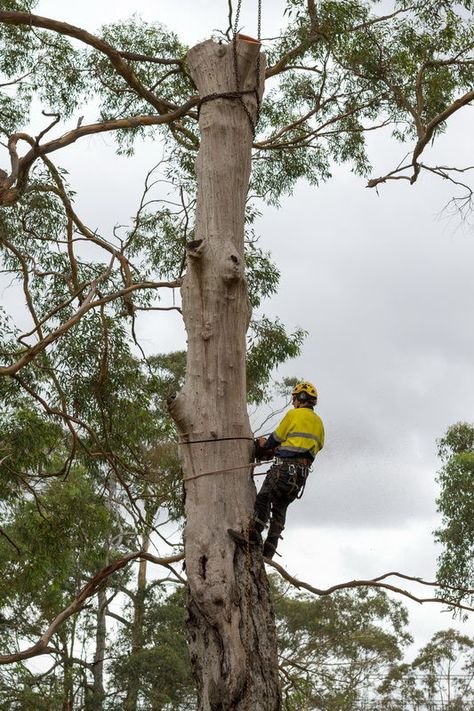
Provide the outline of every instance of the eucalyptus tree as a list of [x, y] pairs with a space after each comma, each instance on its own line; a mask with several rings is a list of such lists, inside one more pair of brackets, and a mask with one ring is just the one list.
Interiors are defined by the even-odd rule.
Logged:
[[[159, 534], [164, 522], [160, 512], [166, 511], [167, 520], [178, 521], [183, 514], [175, 443], [170, 439], [168, 419], [161, 417], [152, 403], [169, 384], [180, 378], [183, 360], [182, 353], [150, 358], [148, 375], [140, 377], [139, 363], [131, 355], [125, 342], [122, 351], [114, 349], [109, 331], [110, 361], [107, 380], [118, 384], [109, 391], [101, 389], [98, 402], [93, 388], [78, 382], [79, 390], [67, 378], [67, 366], [58, 377], [74, 400], [76, 417], [85, 417], [92, 437], [83, 436], [72, 458], [74, 441], [68, 428], [36, 411], [29, 392], [22, 395], [17, 386], [3, 397], [5, 409], [0, 416], [4, 457], [0, 469], [3, 484], [2, 501], [0, 613], [2, 617], [2, 649], [14, 649], [19, 640], [36, 654], [49, 654], [40, 675], [29, 672], [19, 664], [9, 673], [0, 673], [1, 700], [18, 702], [18, 708], [35, 708], [36, 699], [46, 699], [51, 710], [84, 705], [90, 711], [105, 708], [105, 667], [110, 654], [110, 621], [125, 595], [137, 601], [135, 618], [129, 623], [137, 639], [141, 634], [141, 591], [146, 581], [145, 560], [140, 560], [137, 590], [130, 571], [99, 582], [88, 598], [83, 615], [54, 627], [48, 644], [35, 646], [35, 641], [63, 612], [100, 570], [138, 549], [146, 556], [152, 530]], [[95, 373], [96, 358], [82, 351], [81, 371]], [[111, 418], [116, 410], [125, 410], [121, 418]], [[10, 662], [29, 656], [10, 654]], [[136, 423], [139, 418], [142, 441], [138, 440]], [[100, 402], [100, 417], [96, 419], [93, 410]], [[113, 419], [113, 424], [105, 429], [103, 423]], [[113, 453], [114, 467], [108, 466]], [[133, 379], [131, 392], [126, 388]]]
[[474, 471], [474, 426], [466, 422], [459, 422], [449, 427], [438, 443], [438, 453], [443, 465], [438, 474], [438, 481], [440, 488], [440, 494], [437, 501], [438, 510], [442, 515], [442, 524], [435, 532], [436, 540], [443, 546], [438, 561], [438, 579], [442, 585], [459, 587], [458, 593], [449, 595], [454, 601], [466, 598], [472, 600], [472, 589], [474, 585], [473, 557], [474, 553], [474, 527], [473, 523], [474, 495], [473, 475]]
[[[118, 530], [116, 517], [102, 505], [102, 497], [94, 489], [94, 482], [76, 466], [66, 480], [51, 478], [44, 486], [40, 497], [18, 497], [8, 509], [8, 518], [0, 544], [0, 558], [2, 573], [0, 584], [2, 646], [12, 649], [18, 639], [33, 643], [63, 610], [88, 578], [104, 565], [108, 552], [104, 543]], [[86, 657], [85, 650], [90, 646], [94, 647], [94, 630], [97, 624], [97, 608], [91, 606], [83, 616], [70, 619], [58, 629], [48, 649], [50, 656], [41, 669], [41, 674], [34, 674], [18, 662], [5, 674], [2, 669], [0, 688], [0, 708], [39, 709], [73, 709], [73, 700], [79, 690], [90, 689], [89, 695], [97, 695], [102, 680], [97, 677], [98, 655]]]
[[[399, 602], [392, 601], [385, 592], [367, 590], [341, 591], [333, 596], [318, 599], [294, 591], [274, 574], [270, 578], [278, 639], [279, 656], [278, 663], [282, 686], [283, 708], [287, 711], [303, 711], [315, 708], [340, 711], [353, 709], [370, 699], [384, 698], [377, 690], [399, 669], [405, 647], [411, 641], [406, 610]], [[192, 680], [190, 660], [185, 643], [186, 633], [184, 589], [180, 588], [165, 597], [160, 591], [160, 586], [151, 584], [147, 587], [143, 644], [139, 652], [130, 655], [131, 631], [127, 625], [122, 626], [111, 655], [112, 661], [109, 670], [113, 679], [108, 696], [109, 707], [132, 708], [127, 705], [130, 670], [139, 680], [138, 705], [132, 709], [196, 708], [195, 688]]]
[[[127, 711], [134, 711], [138, 709], [159, 711], [171, 708], [191, 711], [196, 708], [196, 692], [186, 640], [186, 616], [185, 591], [183, 586], [164, 593], [157, 581], [150, 581], [143, 593], [145, 601], [141, 644], [139, 648], [134, 648], [134, 629], [125, 624], [121, 626], [114, 645], [109, 666], [111, 680], [106, 709], [122, 708]], [[123, 614], [128, 619], [134, 616], [132, 611], [126, 608]], [[136, 680], [135, 687], [129, 683], [132, 677]]]
[[380, 691], [382, 695], [384, 707], [392, 711], [415, 711], [426, 708], [440, 708], [449, 711], [471, 711], [474, 707], [474, 670], [473, 639], [453, 629], [447, 629], [436, 632], [426, 645], [422, 647], [411, 662], [394, 666], [381, 686]]
[[[0, 184], [0, 199], [4, 208], [0, 228], [6, 269], [20, 277], [32, 326], [22, 334], [11, 330], [4, 335], [2, 376], [13, 378], [37, 403], [64, 420], [76, 444], [89, 423], [78, 416], [56, 376], [69, 352], [61, 346], [71, 332], [87, 339], [86, 317], [96, 318], [101, 345], [93, 379], [86, 382], [100, 393], [107, 385], [109, 319], [134, 332], [134, 319], [141, 309], [179, 308], [158, 302], [161, 293], [180, 288], [188, 348], [184, 385], [169, 407], [179, 436], [186, 492], [185, 550], [189, 589], [189, 632], [201, 709], [279, 709], [281, 703], [270, 598], [261, 556], [236, 549], [225, 530], [247, 526], [255, 493], [251, 472], [251, 435], [246, 406], [245, 350], [250, 307], [245, 267], [245, 219], [255, 215], [247, 200], [250, 179], [251, 192], [274, 204], [303, 177], [314, 185], [330, 176], [331, 163], [348, 162], [357, 173], [369, 176], [369, 160], [365, 148], [365, 131], [391, 127], [393, 139], [411, 143], [410, 159], [367, 183], [371, 188], [399, 178], [415, 183], [426, 170], [458, 183], [456, 171], [422, 162], [422, 156], [453, 114], [473, 101], [473, 27], [470, 2], [397, 1], [382, 15], [376, 2], [287, 0], [285, 29], [268, 46], [266, 62], [258, 42], [225, 29], [220, 42], [208, 41], [187, 51], [174, 33], [136, 19], [107, 26], [96, 35], [58, 20], [35, 15], [33, 0], [6, 0], [0, 12], [3, 49], [0, 61], [2, 74], [1, 127], [7, 151]], [[136, 140], [160, 141], [166, 153], [164, 176], [179, 185], [178, 207], [153, 210], [149, 179], [133, 225], [106, 238], [80, 218], [62, 170], [52, 161], [57, 152], [88, 135], [112, 132], [120, 152], [131, 154]], [[34, 98], [47, 112], [43, 129], [34, 137], [25, 132], [26, 111]], [[103, 415], [99, 400], [93, 409], [110, 444], [121, 444], [108, 436], [114, 420]], [[121, 460], [106, 448], [108, 464], [126, 488]], [[99, 104], [97, 120], [84, 120], [84, 107], [92, 96]], [[247, 264], [256, 267], [255, 244], [247, 245]], [[75, 386], [86, 384], [78, 355]], [[270, 92], [263, 98], [265, 79], [272, 79]], [[266, 291], [275, 287], [271, 267]], [[469, 185], [459, 197], [470, 201]], [[81, 251], [83, 241], [93, 252]]]
[[391, 600], [385, 592], [370, 590], [340, 591], [332, 596], [317, 599], [301, 593], [289, 594], [282, 583], [272, 576], [273, 592], [279, 647], [279, 661], [284, 701], [283, 708], [287, 711], [304, 711], [316, 708], [328, 711], [350, 711], [370, 701], [381, 701], [379, 690], [403, 659], [404, 649], [412, 640], [408, 631], [408, 618], [406, 609], [398, 602]]

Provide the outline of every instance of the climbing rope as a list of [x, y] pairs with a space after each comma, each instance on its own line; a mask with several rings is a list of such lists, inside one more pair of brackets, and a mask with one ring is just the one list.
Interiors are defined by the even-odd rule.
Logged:
[[[268, 460], [270, 461], [249, 463], [248, 464], [236, 466], [225, 469], [216, 470], [202, 473], [188, 477], [183, 478], [184, 483], [185, 482], [189, 481], [203, 477], [226, 473], [229, 472], [249, 468], [253, 469], [259, 466], [270, 464], [274, 460]], [[267, 472], [257, 473], [253, 472], [253, 476], [258, 476], [266, 473]]]
[[215, 437], [207, 439], [195, 440], [190, 440], [182, 439], [178, 441], [178, 444], [193, 444], [215, 442], [226, 441], [239, 440], [243, 440], [254, 441], [253, 437], [244, 436], [240, 436], [236, 437]]

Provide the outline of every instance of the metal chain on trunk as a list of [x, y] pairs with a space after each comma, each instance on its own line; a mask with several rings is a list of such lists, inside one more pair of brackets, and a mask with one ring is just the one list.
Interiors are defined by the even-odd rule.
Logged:
[[[259, 120], [260, 108], [259, 82], [260, 80], [260, 50], [258, 54], [256, 66], [256, 81], [254, 90], [241, 91], [240, 78], [238, 70], [237, 43], [238, 29], [242, 0], [238, 0], [233, 33], [233, 49], [234, 69], [236, 85], [236, 91], [239, 100], [247, 116], [251, 126], [253, 138], [255, 138], [257, 124]], [[243, 95], [249, 93], [255, 93], [257, 105], [257, 110], [255, 122], [253, 120], [249, 110], [243, 99]], [[261, 22], [262, 0], [258, 0], [257, 11], [257, 40], [260, 45], [261, 39]]]
[[[238, 24], [240, 15], [242, 0], [238, 0], [232, 40], [233, 50], [233, 59], [236, 89], [235, 91], [225, 92], [215, 92], [207, 95], [201, 98], [198, 104], [198, 119], [202, 104], [218, 99], [235, 99], [239, 101], [243, 108], [246, 114], [250, 124], [253, 138], [255, 139], [256, 129], [259, 120], [260, 110], [260, 96], [259, 92], [260, 70], [260, 50], [257, 57], [256, 68], [256, 80], [254, 89], [242, 90], [238, 68], [237, 45]], [[256, 119], [254, 121], [248, 108], [243, 99], [244, 95], [255, 94], [257, 106]], [[261, 38], [261, 14], [262, 0], [258, 0], [257, 37], [258, 44]]]

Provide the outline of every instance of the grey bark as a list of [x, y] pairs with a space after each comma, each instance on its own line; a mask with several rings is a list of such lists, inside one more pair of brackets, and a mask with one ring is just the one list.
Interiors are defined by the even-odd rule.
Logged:
[[73, 668], [73, 664], [67, 652], [67, 644], [63, 642], [63, 648], [65, 652], [63, 666], [63, 694], [62, 711], [73, 711], [74, 705], [74, 691]]
[[[200, 711], [275, 711], [281, 707], [274, 621], [261, 551], [248, 552], [236, 546], [227, 533], [227, 528], [246, 529], [252, 512], [255, 496], [251, 466], [252, 436], [246, 406], [245, 340], [250, 312], [244, 269], [244, 213], [251, 166], [252, 131], [248, 116], [238, 99], [215, 98], [202, 104], [200, 115], [201, 144], [197, 160], [198, 194], [194, 241], [189, 246], [186, 272], [182, 289], [183, 312], [188, 338], [187, 364], [185, 385], [170, 408], [178, 427], [186, 493], [185, 555], [188, 580], [188, 626], [192, 660], [197, 683]], [[206, 41], [190, 50], [187, 57], [188, 67], [201, 96], [236, 90], [233, 46]], [[259, 45], [239, 40], [236, 48], [241, 90], [255, 89]], [[242, 97], [251, 116], [256, 119], [256, 96], [251, 93]], [[257, 88], [262, 92], [264, 61], [262, 54]]]
[[[147, 560], [141, 559], [139, 565], [137, 583], [137, 590], [133, 599], [133, 620], [131, 632], [131, 657], [136, 659], [143, 648], [144, 640], [144, 630], [145, 602], [147, 578]], [[128, 677], [127, 694], [124, 703], [124, 711], [136, 711], [138, 707], [138, 698], [141, 680], [138, 668], [132, 666], [131, 671]], [[149, 535], [144, 533], [141, 550], [148, 551], [149, 545]]]
[[96, 643], [93, 664], [93, 690], [91, 704], [91, 711], [102, 711], [105, 696], [104, 681], [104, 662], [106, 647], [106, 620], [107, 596], [106, 589], [98, 590], [97, 597], [98, 606], [96, 617]]

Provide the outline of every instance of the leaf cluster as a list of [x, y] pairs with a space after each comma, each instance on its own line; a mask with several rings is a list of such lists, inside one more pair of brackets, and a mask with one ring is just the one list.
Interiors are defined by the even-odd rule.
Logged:
[[375, 679], [381, 684], [392, 668], [402, 658], [402, 648], [412, 640], [407, 631], [407, 613], [402, 605], [391, 600], [384, 592], [361, 589], [354, 593], [344, 592], [337, 593], [328, 598], [315, 599], [305, 594], [286, 594], [282, 584], [273, 576], [272, 583], [284, 685], [285, 707], [288, 711], [321, 707], [333, 710], [352, 709], [364, 699], [364, 691], [369, 684], [376, 688]]
[[[120, 632], [116, 647], [117, 653], [109, 668], [116, 689], [126, 689], [127, 680], [132, 675], [139, 679], [139, 688], [140, 708], [160, 711], [168, 708], [193, 709], [196, 703], [194, 681], [192, 675], [188, 648], [186, 643], [185, 606], [185, 590], [179, 588], [167, 595], [155, 587], [150, 586], [146, 594], [145, 616], [143, 626], [143, 641], [140, 649], [127, 653], [132, 643], [131, 636], [131, 628], [123, 627]], [[116, 708], [124, 693], [113, 694], [110, 708]]]
[[292, 333], [287, 333], [286, 329], [278, 318], [273, 321], [264, 316], [259, 319], [252, 321], [248, 337], [247, 354], [247, 383], [248, 391], [247, 396], [250, 403], [259, 404], [269, 398], [269, 387], [271, 375], [275, 367], [289, 358], [295, 358], [299, 353], [306, 334], [303, 329], [298, 328]]
[[[474, 554], [474, 527], [472, 513], [474, 509], [474, 426], [465, 422], [460, 422], [450, 427], [438, 443], [438, 449], [443, 465], [438, 474], [437, 480], [440, 487], [440, 492], [437, 502], [438, 511], [442, 514], [442, 524], [435, 532], [435, 538], [442, 546], [442, 552], [438, 560], [438, 579], [442, 584], [464, 588], [472, 588], [474, 584], [473, 558]], [[460, 592], [453, 598], [453, 592], [443, 591], [445, 595], [457, 601], [466, 597], [472, 598], [472, 594]]]

